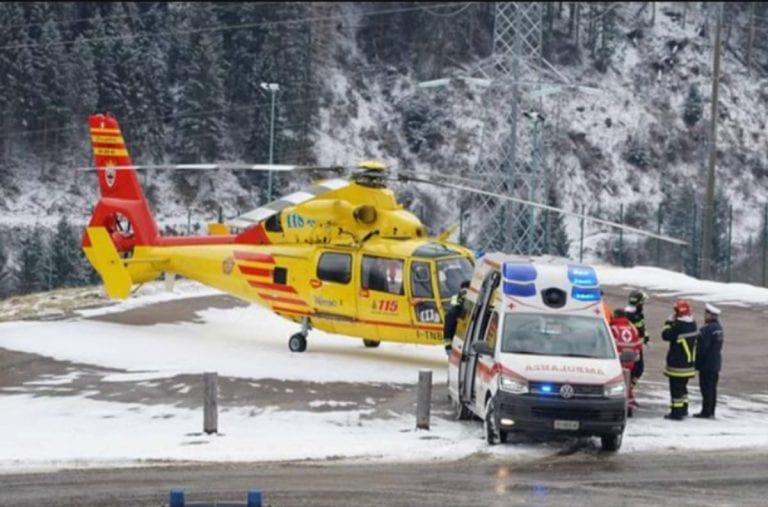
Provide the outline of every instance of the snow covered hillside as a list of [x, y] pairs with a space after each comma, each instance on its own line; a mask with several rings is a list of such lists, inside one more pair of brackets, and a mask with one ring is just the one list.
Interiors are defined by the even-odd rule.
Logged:
[[[491, 156], [508, 133], [509, 97], [456, 78], [443, 88], [420, 88], [417, 83], [434, 78], [478, 75], [491, 50], [493, 11], [490, 4], [452, 5], [440, 12], [410, 4], [288, 4], [270, 13], [257, 4], [215, 7], [206, 3], [164, 5], [127, 3], [87, 8], [92, 20], [129, 16], [143, 21], [133, 28], [114, 21], [77, 33], [76, 13], [49, 6], [8, 6], [7, 19], [46, 25], [46, 37], [85, 37], [83, 45], [65, 45], [62, 55], [34, 41], [25, 46], [39, 62], [73, 59], [81, 68], [70, 94], [58, 89], [71, 113], [63, 118], [54, 158], [16, 139], [46, 140], [45, 110], [7, 116], [23, 123], [8, 126], [0, 166], [0, 249], [7, 250], [9, 268], [20, 266], [22, 243], [36, 223], [52, 229], [61, 216], [82, 227], [97, 198], [95, 178], [72, 168], [90, 164], [90, 146], [84, 134], [87, 113], [108, 109], [124, 116], [124, 133], [137, 163], [237, 160], [265, 163], [268, 151], [269, 100], [257, 87], [264, 80], [282, 83], [276, 122], [277, 163], [353, 164], [362, 159], [380, 159], [395, 168], [472, 176], [478, 163]], [[577, 88], [564, 87], [549, 73], [527, 73], [519, 110], [540, 110], [546, 118], [539, 136], [542, 189], [536, 200], [545, 200], [544, 184], [556, 189], [560, 206], [618, 221], [621, 205], [626, 223], [654, 232], [662, 205], [662, 232], [694, 243], [700, 238], [712, 74], [715, 4], [668, 2], [596, 4], [565, 3], [546, 7], [545, 54], [558, 73]], [[767, 136], [768, 88], [763, 37], [754, 40], [749, 68], [744, 57], [748, 22], [764, 33], [764, 4], [751, 14], [740, 4], [726, 5], [727, 39], [722, 61], [718, 122], [716, 255], [724, 256], [728, 205], [733, 207], [734, 257], [744, 260], [759, 237], [768, 181]], [[203, 230], [221, 206], [227, 218], [263, 203], [265, 177], [223, 173], [184, 177], [152, 171], [145, 181], [160, 226], [183, 233]], [[401, 201], [424, 220], [433, 234], [459, 221], [458, 193], [423, 186], [394, 184]], [[181, 27], [181, 32], [214, 23], [224, 28], [210, 39], [179, 36], [155, 45], [117, 33], [148, 28], [141, 24]], [[586, 225], [585, 258], [617, 263], [617, 236], [605, 228]], [[624, 236], [622, 262], [649, 264], [655, 257], [636, 246], [638, 237]], [[523, 166], [531, 166], [531, 129], [522, 117], [518, 125], [518, 159]], [[9, 104], [29, 109], [40, 92], [19, 86], [8, 93]], [[579, 257], [579, 222], [573, 217], [566, 220], [571, 257]], [[278, 188], [285, 193], [307, 183], [303, 177], [278, 177]], [[670, 267], [690, 251], [665, 247], [661, 256]], [[51, 87], [42, 76], [26, 78], [10, 59], [9, 76]], [[489, 220], [469, 208], [469, 231]], [[18, 30], [5, 34], [9, 48], [28, 35]], [[596, 40], [604, 41], [606, 59], [596, 59]], [[573, 9], [583, 9], [581, 16], [573, 26]], [[251, 30], [228, 29], [238, 24], [252, 25]], [[104, 45], [86, 43], [107, 36]], [[114, 93], [108, 79], [118, 79]], [[98, 87], [76, 93], [86, 84]]]

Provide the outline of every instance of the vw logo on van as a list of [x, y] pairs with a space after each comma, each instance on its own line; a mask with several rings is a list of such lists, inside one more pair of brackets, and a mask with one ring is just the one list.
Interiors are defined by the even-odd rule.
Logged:
[[562, 385], [559, 391], [560, 396], [565, 399], [569, 399], [573, 397], [574, 395], [574, 387], [569, 384], [566, 384]]

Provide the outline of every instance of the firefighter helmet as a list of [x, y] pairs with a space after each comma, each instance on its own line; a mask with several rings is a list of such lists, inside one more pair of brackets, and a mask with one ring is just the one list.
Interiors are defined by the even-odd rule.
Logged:
[[678, 317], [689, 316], [693, 313], [692, 312], [690, 304], [685, 300], [680, 299], [676, 301], [673, 308], [676, 316]]
[[635, 306], [643, 304], [647, 299], [647, 295], [643, 292], [639, 290], [633, 290], [629, 296], [629, 304]]

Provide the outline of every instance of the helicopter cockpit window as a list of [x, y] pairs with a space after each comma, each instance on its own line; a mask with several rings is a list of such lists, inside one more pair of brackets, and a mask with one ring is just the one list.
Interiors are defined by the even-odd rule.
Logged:
[[327, 252], [322, 254], [319, 260], [317, 270], [317, 278], [323, 281], [346, 284], [351, 280], [351, 255], [348, 254]]
[[471, 263], [463, 257], [449, 259], [437, 260], [438, 274], [438, 282], [441, 299], [449, 299], [459, 291], [462, 281], [471, 281], [473, 270]]
[[362, 267], [361, 288], [398, 295], [403, 295], [403, 268], [404, 262], [399, 259], [394, 259], [370, 256], [364, 255], [362, 261]]
[[431, 283], [430, 266], [428, 262], [412, 262], [411, 267], [411, 289], [414, 297], [430, 299], [434, 297]]

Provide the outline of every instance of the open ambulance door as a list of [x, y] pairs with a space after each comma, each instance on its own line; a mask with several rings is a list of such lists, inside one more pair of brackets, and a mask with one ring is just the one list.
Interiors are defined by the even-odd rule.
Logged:
[[459, 402], [468, 405], [475, 400], [475, 383], [478, 355], [471, 346], [476, 342], [483, 340], [493, 312], [493, 296], [500, 283], [501, 277], [500, 271], [493, 270], [486, 277], [482, 284], [478, 295], [477, 302], [473, 309], [463, 346], [462, 358], [467, 358], [459, 362], [458, 378], [459, 382]]

